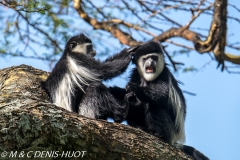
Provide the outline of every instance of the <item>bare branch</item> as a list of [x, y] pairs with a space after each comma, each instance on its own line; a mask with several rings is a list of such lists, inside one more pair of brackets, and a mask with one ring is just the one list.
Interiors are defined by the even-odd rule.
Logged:
[[189, 21], [185, 27], [187, 30], [190, 26], [200, 15], [202, 13], [206, 10], [208, 10], [213, 6], [211, 5], [207, 7], [207, 8], [199, 10], [198, 11], [197, 15], [193, 15], [191, 21], [190, 19], [190, 23]]
[[196, 50], [192, 47], [191, 47], [178, 43], [174, 42], [170, 40], [168, 40], [164, 41], [175, 45], [181, 47], [185, 48], [189, 50]]
[[163, 46], [163, 50], [166, 55], [170, 61], [174, 69], [174, 71], [177, 71], [177, 67], [175, 66], [180, 65], [185, 65], [183, 63], [179, 62], [177, 62], [173, 61], [172, 57], [170, 56], [166, 50], [165, 51], [166, 46]]
[[156, 37], [156, 35], [148, 31], [143, 29], [144, 28], [141, 28], [136, 25], [134, 25], [130, 23], [126, 22], [122, 20], [116, 19], [112, 19], [104, 23], [109, 23], [122, 24], [130, 28], [131, 28], [141, 31], [150, 35], [154, 37]]
[[102, 29], [107, 31], [111, 33], [114, 37], [118, 38], [121, 43], [126, 45], [133, 46], [137, 45], [139, 43], [128, 34], [119, 29], [116, 25], [110, 25], [110, 23], [99, 22], [95, 19], [88, 16], [87, 13], [86, 14], [81, 6], [82, 0], [74, 0], [74, 7], [78, 13], [81, 18], [91, 25], [96, 29]]
[[30, 22], [27, 17], [24, 16], [21, 12], [17, 11], [18, 13], [27, 23], [28, 24], [35, 29], [47, 37], [61, 52], [62, 50], [56, 41], [50, 37], [48, 33], [37, 27], [33, 24], [31, 23]]

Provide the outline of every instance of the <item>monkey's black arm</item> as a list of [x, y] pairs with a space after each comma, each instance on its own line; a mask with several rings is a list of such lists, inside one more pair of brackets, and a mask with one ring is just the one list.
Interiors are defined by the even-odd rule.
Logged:
[[[109, 62], [102, 63], [94, 58], [90, 56], [83, 54], [77, 54], [77, 53], [71, 56], [76, 60], [77, 60], [78, 65], [83, 67], [89, 70], [90, 72], [90, 73], [94, 74], [96, 78], [103, 80], [107, 80], [112, 78], [122, 73], [124, 71], [120, 71], [120, 70], [122, 66], [127, 68], [127, 66], [130, 61], [131, 57], [129, 55], [129, 60], [125, 58], [126, 59], [120, 60], [116, 60]], [[119, 63], [122, 62], [121, 64]]]
[[77, 54], [77, 53], [73, 55], [74, 59], [78, 60], [79, 59], [77, 62], [79, 66], [82, 66], [88, 69], [89, 71], [97, 76], [97, 78], [104, 80], [108, 80], [117, 76], [124, 72], [127, 68], [127, 67], [131, 60], [132, 56], [132, 54], [128, 53], [126, 49], [124, 49], [124, 50], [114, 56], [109, 58], [104, 62], [102, 63], [98, 60], [97, 60], [90, 56], [82, 54]]
[[107, 80], [117, 76], [124, 72], [127, 68], [129, 64], [132, 59], [132, 57], [134, 53], [140, 46], [135, 46], [127, 49], [123, 49], [120, 53], [116, 54], [113, 56], [108, 58], [104, 61], [102, 65], [103, 77], [104, 80]]
[[117, 99], [120, 101], [123, 101], [124, 99], [124, 97], [127, 93], [126, 89], [115, 86], [113, 87], [109, 87], [109, 90], [112, 95]]
[[142, 101], [149, 102], [149, 101], [156, 102], [161, 102], [161, 100], [167, 98], [168, 96], [168, 88], [166, 83], [162, 83], [160, 86], [159, 84], [157, 85], [152, 84], [144, 87], [138, 85], [130, 82], [127, 86], [127, 90], [128, 92], [133, 91], [138, 98]]
[[127, 49], [126, 48], [121, 51], [120, 53], [116, 54], [111, 57], [108, 58], [103, 62], [106, 63], [114, 61], [123, 59], [128, 58], [128, 55], [131, 54], [131, 57], [140, 46], [133, 46], [135, 47], [131, 47]]
[[132, 58], [132, 53], [129, 53], [127, 49], [124, 49], [119, 53], [111, 57], [104, 61], [101, 67], [102, 72], [103, 80], [107, 80], [117, 76], [124, 72], [127, 68]]

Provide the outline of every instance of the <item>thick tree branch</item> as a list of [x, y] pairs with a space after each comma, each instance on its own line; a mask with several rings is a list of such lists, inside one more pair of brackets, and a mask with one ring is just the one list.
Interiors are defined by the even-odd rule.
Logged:
[[222, 58], [223, 60], [231, 62], [235, 64], [240, 64], [240, 56], [233, 55], [228, 53], [225, 53], [221, 56], [224, 56]]
[[[228, 58], [229, 61], [229, 57], [227, 56], [225, 56], [226, 37], [227, 33], [227, 0], [216, 0], [215, 5], [215, 9], [217, 13], [215, 15], [217, 19], [216, 21], [218, 22], [221, 27], [221, 29], [219, 29], [219, 39], [217, 43], [217, 45], [214, 51], [214, 54], [216, 58], [219, 63], [218, 67], [219, 66], [222, 65], [221, 71], [222, 70], [223, 72], [224, 68], [224, 60], [227, 60], [224, 58]], [[230, 57], [232, 57], [231, 55]], [[235, 57], [236, 59], [236, 56]], [[240, 62], [240, 59], [239, 60]]]
[[[163, 142], [159, 139], [144, 132], [126, 125], [111, 123], [101, 120], [90, 119], [67, 111], [48, 102], [46, 93], [41, 88], [40, 82], [47, 78], [48, 73], [33, 68], [25, 65], [0, 70], [0, 123], [0, 152], [7, 151], [55, 151], [63, 152], [64, 151], [86, 151], [84, 159], [94, 160], [105, 159], [103, 160], [122, 159], [143, 159], [190, 160], [191, 158], [183, 153], [179, 150]], [[30, 154], [32, 158], [35, 156]], [[61, 160], [61, 157], [56, 158]]]

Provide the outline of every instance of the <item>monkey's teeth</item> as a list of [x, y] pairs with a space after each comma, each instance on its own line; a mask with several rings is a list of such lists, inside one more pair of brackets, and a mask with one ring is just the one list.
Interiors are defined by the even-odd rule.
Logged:
[[146, 73], [153, 73], [154, 72], [154, 68], [152, 67], [146, 67]]

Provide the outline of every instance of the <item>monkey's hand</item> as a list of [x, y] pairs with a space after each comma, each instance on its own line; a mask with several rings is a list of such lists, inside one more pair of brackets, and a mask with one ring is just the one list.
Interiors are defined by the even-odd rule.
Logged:
[[109, 58], [104, 61], [106, 62], [120, 61], [119, 60], [121, 61], [125, 59], [128, 61], [130, 61], [135, 52], [132, 52], [136, 50], [133, 48], [124, 48], [121, 52], [117, 54], [112, 57], [109, 57]]
[[130, 53], [135, 53], [135, 51], [142, 45], [136, 45], [138, 46], [131, 47], [127, 49], [127, 52]]
[[141, 102], [145, 101], [145, 102], [149, 100], [147, 95], [146, 93], [146, 89], [148, 88], [142, 87], [134, 83], [130, 82], [129, 82], [126, 87], [126, 91], [129, 92], [134, 92], [136, 99], [136, 101], [143, 101]]
[[124, 98], [125, 106], [129, 106], [128, 107], [136, 102], [136, 97], [134, 92], [130, 92], [126, 94]]
[[124, 98], [125, 104], [127, 106], [140, 106], [142, 103], [138, 98], [134, 92], [130, 92], [126, 94]]
[[126, 91], [129, 92], [139, 93], [138, 92], [139, 90], [139, 86], [137, 84], [130, 82], [129, 82], [126, 87]]
[[132, 101], [135, 97], [135, 96], [134, 92], [130, 92], [126, 94], [124, 98], [124, 101], [127, 102]]

